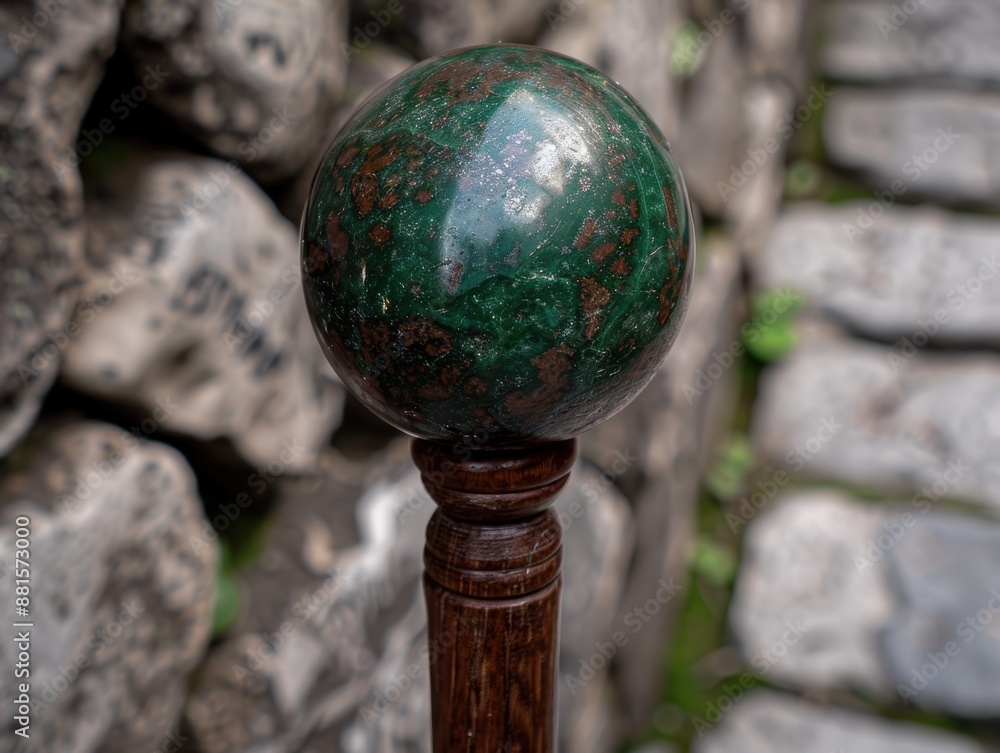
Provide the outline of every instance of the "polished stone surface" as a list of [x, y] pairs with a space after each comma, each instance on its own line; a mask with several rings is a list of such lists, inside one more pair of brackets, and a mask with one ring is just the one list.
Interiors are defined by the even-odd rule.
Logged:
[[439, 439], [474, 437], [478, 444], [499, 445], [563, 439], [586, 431], [628, 403], [651, 378], [674, 338], [683, 315], [693, 264], [691, 219], [680, 173], [660, 132], [630, 96], [603, 75], [581, 63], [537, 48], [502, 45], [465, 49], [426, 61], [397, 77], [364, 103], [336, 138], [319, 169], [303, 219], [302, 262], [307, 302], [323, 349], [350, 390], [381, 418], [416, 436]]

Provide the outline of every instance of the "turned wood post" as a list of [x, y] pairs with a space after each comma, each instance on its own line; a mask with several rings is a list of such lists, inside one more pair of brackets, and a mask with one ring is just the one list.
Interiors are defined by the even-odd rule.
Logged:
[[630, 96], [601, 73], [577, 61], [530, 46], [496, 45], [454, 51], [419, 64], [389, 82], [362, 104], [335, 138], [316, 174], [302, 220], [301, 261], [306, 304], [319, 344], [349, 391], [373, 413], [414, 437], [412, 454], [427, 489], [438, 506], [426, 530], [425, 574], [434, 753], [554, 753], [557, 744], [556, 693], [562, 553], [562, 530], [551, 504], [568, 480], [579, 436], [627, 405], [652, 378], [673, 341], [684, 314], [693, 268], [693, 240], [689, 205], [677, 164], [659, 130]]
[[562, 553], [562, 528], [550, 505], [566, 483], [577, 452], [575, 439], [525, 450], [481, 450], [459, 456], [445, 444], [414, 439], [412, 454], [427, 489], [439, 506], [428, 525], [424, 583], [428, 609], [428, 641], [434, 660], [430, 664], [435, 753], [464, 750], [501, 751], [555, 751], [556, 682]]

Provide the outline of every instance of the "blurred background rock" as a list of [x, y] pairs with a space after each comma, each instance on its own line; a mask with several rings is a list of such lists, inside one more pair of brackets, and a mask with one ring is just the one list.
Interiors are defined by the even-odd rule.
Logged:
[[[657, 377], [635, 404], [583, 439], [580, 464], [558, 505], [567, 532], [560, 677], [562, 750], [727, 753], [987, 752], [1000, 745], [1000, 262], [1000, 6], [989, 0], [465, 0], [12, 0], [0, 6], [0, 609], [13, 622], [13, 527], [18, 514], [32, 518], [34, 716], [30, 749], [55, 753], [268, 753], [428, 751], [429, 716], [420, 569], [424, 525], [432, 509], [407, 458], [407, 443], [348, 399], [314, 343], [300, 293], [296, 227], [314, 167], [328, 141], [363, 96], [419, 59], [454, 47], [499, 41], [537, 44], [581, 58], [621, 82], [657, 120], [681, 161], [701, 225], [696, 288], [683, 332]], [[13, 707], [13, 647], [0, 641], [0, 708]], [[5, 731], [0, 752], [19, 749]]]

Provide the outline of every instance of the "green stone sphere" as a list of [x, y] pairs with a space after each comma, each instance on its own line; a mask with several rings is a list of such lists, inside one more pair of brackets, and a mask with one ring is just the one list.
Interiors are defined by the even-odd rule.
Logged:
[[496, 447], [569, 439], [593, 427], [627, 405], [651, 379], [674, 340], [686, 308], [694, 257], [691, 212], [678, 166], [658, 128], [628, 93], [597, 70], [570, 58], [530, 46], [498, 45], [461, 49], [418, 64], [386, 84], [362, 104], [339, 133], [318, 169], [302, 221], [301, 259], [307, 306], [324, 353], [350, 391], [377, 416], [415, 437]]

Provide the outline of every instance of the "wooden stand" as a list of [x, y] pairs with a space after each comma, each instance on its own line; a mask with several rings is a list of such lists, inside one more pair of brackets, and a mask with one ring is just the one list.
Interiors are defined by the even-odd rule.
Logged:
[[554, 511], [547, 509], [567, 481], [576, 455], [576, 439], [519, 450], [468, 449], [414, 439], [412, 453], [426, 487], [438, 506], [427, 528], [424, 583], [427, 606], [434, 753], [554, 753], [556, 746], [556, 685], [563, 532]]

